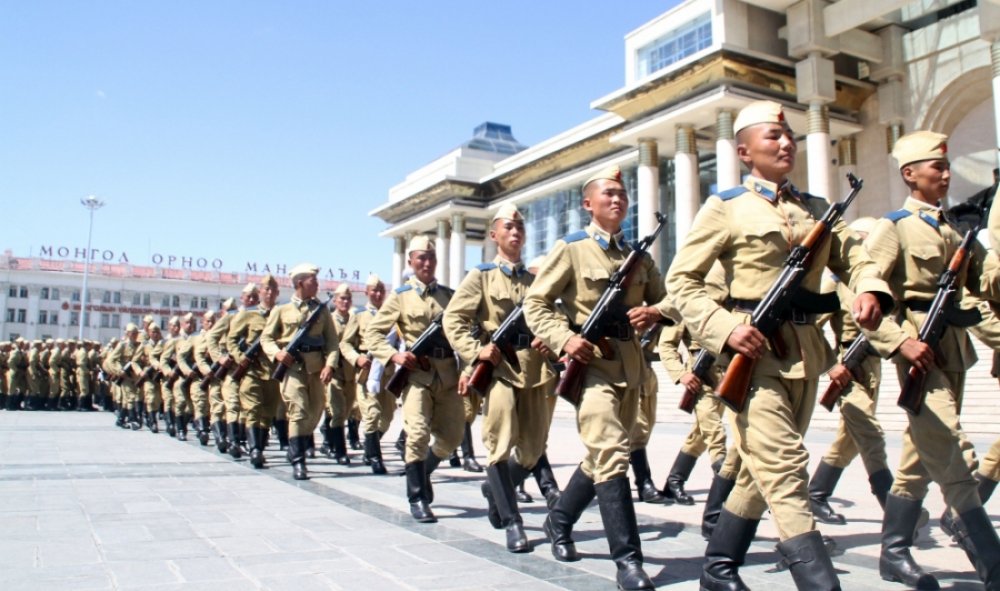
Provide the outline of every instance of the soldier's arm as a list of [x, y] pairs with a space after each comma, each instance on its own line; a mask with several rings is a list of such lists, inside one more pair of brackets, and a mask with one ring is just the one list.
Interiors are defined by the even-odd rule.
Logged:
[[231, 324], [232, 319], [231, 315], [227, 314], [216, 323], [203, 337], [206, 349], [211, 361], [217, 361], [223, 356], [222, 345]]
[[360, 343], [360, 323], [359, 318], [360, 314], [367, 314], [367, 311], [360, 311], [350, 315], [350, 316], [339, 344], [340, 353], [343, 359], [352, 367], [356, 366], [358, 359], [361, 355], [356, 346]]
[[556, 300], [563, 294], [575, 275], [568, 246], [563, 240], [558, 240], [546, 259], [526, 295], [523, 307], [526, 322], [534, 335], [541, 339], [550, 349], [558, 354], [563, 351], [565, 345], [576, 333], [569, 328], [569, 320], [556, 308]]
[[388, 338], [389, 333], [398, 320], [401, 311], [399, 294], [394, 291], [386, 299], [383, 305], [375, 316], [367, 325], [365, 337], [365, 341], [369, 343], [371, 348], [369, 352], [384, 365], [388, 364], [394, 354], [399, 351], [389, 343]]
[[181, 373], [186, 377], [193, 373], [194, 369], [189, 360], [189, 354], [193, 346], [192, 339], [196, 337], [190, 336], [178, 343], [176, 350], [176, 359], [178, 367], [181, 369]]
[[463, 364], [470, 367], [478, 357], [483, 346], [479, 339], [474, 338], [471, 333], [471, 328], [479, 322], [479, 313], [482, 296], [483, 273], [479, 270], [474, 268], [464, 278], [446, 308], [443, 319], [443, 327], [448, 341], [459, 356]]
[[[890, 220], [884, 218], [879, 220], [863, 244], [875, 265], [879, 278], [888, 279], [891, 275], [893, 270], [898, 262], [900, 251], [898, 230], [895, 223]], [[887, 315], [883, 317], [881, 324], [875, 331], [861, 329], [874, 349], [884, 358], [888, 358], [895, 354], [904, 341], [910, 337], [892, 317]]]
[[326, 367], [333, 369], [339, 364], [339, 338], [337, 335], [332, 314], [328, 311], [323, 314], [323, 317], [320, 321], [323, 325], [324, 348], [324, 352], [326, 359]]
[[676, 384], [680, 382], [681, 377], [686, 373], [686, 369], [679, 351], [679, 346], [682, 341], [684, 326], [683, 324], [677, 324], [672, 326], [666, 326], [662, 329], [658, 346], [660, 356], [660, 360], [672, 381]]
[[[883, 274], [884, 269], [873, 260], [874, 255], [856, 233], [850, 230], [843, 221], [839, 220], [831, 230], [830, 237], [831, 244], [828, 266], [841, 280], [845, 282], [855, 294], [870, 293], [876, 296], [883, 312], [888, 313], [895, 307], [891, 290], [885, 280], [889, 275]], [[883, 223], [893, 224], [888, 219]]]
[[201, 335], [194, 347], [194, 355], [196, 364], [199, 371], [203, 376], [207, 376], [211, 371], [211, 365], [212, 361], [209, 357], [207, 340], [205, 335]]
[[270, 313], [260, 338], [262, 350], [269, 359], [274, 361], [277, 354], [283, 349], [276, 341], [281, 336], [282, 330], [282, 324], [280, 319], [281, 313], [281, 306], [277, 306]]
[[[231, 322], [225, 336], [226, 351], [236, 365], [242, 363], [245, 354], [239, 349], [239, 341], [247, 335], [247, 330], [248, 325], [246, 312], [238, 312]], [[249, 346], [250, 342], [245, 344]]]
[[981, 341], [995, 352], [1000, 352], [1000, 322], [992, 306], [986, 301], [974, 297], [967, 294], [963, 299], [964, 307], [968, 307], [968, 302], [974, 302], [982, 315], [983, 320], [978, 324], [969, 328], [969, 331]]

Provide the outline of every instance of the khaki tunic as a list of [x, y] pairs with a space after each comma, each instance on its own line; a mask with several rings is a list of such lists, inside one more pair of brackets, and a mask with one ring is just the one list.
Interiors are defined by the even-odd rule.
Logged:
[[[245, 424], [249, 427], [268, 428], [275, 416], [280, 398], [280, 385], [270, 377], [274, 367], [265, 354], [259, 353], [238, 385], [241, 412]], [[233, 319], [226, 337], [225, 345], [235, 365], [230, 374], [235, 371], [235, 366], [244, 362], [245, 352], [239, 349], [239, 341], [243, 339], [247, 348], [253, 345], [261, 335], [271, 310], [259, 307], [253, 307], [238, 312]]]
[[62, 367], [62, 363], [64, 352], [60, 347], [57, 346], [47, 352], [47, 360], [50, 386], [49, 391], [49, 397], [54, 398], [59, 398], [63, 392]]
[[[341, 357], [338, 344], [338, 351], [332, 354], [333, 358], [327, 361], [334, 367], [333, 377], [327, 387], [327, 395], [326, 402], [331, 426], [336, 427], [343, 426], [349, 415], [354, 407], [356, 399], [356, 390], [355, 373], [352, 365]], [[346, 317], [342, 317], [337, 311], [331, 313], [338, 343], [342, 342], [344, 333], [352, 315], [350, 311]]]
[[81, 399], [92, 394], [91, 387], [90, 378], [93, 368], [91, 364], [91, 352], [81, 346], [80, 345], [74, 353], [74, 359], [76, 367], [76, 375], [79, 398]]
[[[213, 363], [220, 360], [228, 354], [227, 336], [231, 328], [235, 313], [229, 312], [218, 319], [206, 336], [206, 344], [209, 356]], [[241, 423], [241, 408], [238, 384], [232, 379], [230, 370], [222, 381], [221, 386], [221, 395], [225, 410], [225, 422], [230, 423]], [[215, 413], [213, 408], [213, 418]]]
[[164, 339], [160, 358], [158, 364], [163, 375], [161, 387], [161, 393], [163, 400], [165, 412], [171, 412], [176, 410], [175, 406], [175, 402], [173, 394], [176, 383], [170, 387], [167, 386], [167, 382], [171, 376], [176, 366], [176, 348], [179, 338], [169, 336]]
[[176, 343], [174, 347], [174, 359], [181, 372], [181, 377], [174, 382], [172, 395], [173, 394], [175, 409], [178, 415], [185, 415], [189, 417], [200, 418], [206, 415], [207, 408], [195, 404], [195, 399], [192, 390], [197, 389], [196, 385], [185, 379], [193, 372], [195, 367], [194, 354], [194, 346], [198, 335], [188, 335], [182, 331], [179, 336], [174, 339]]
[[357, 370], [357, 360], [363, 356], [371, 356], [369, 343], [366, 339], [367, 326], [379, 310], [369, 303], [366, 307], [356, 309], [351, 315], [340, 341], [340, 350], [342, 358], [355, 374], [356, 394], [362, 417], [361, 429], [363, 433], [377, 433], [381, 435], [386, 432], [392, 420], [396, 406], [395, 397], [383, 388], [393, 373], [391, 365], [381, 374], [381, 386], [377, 392], [368, 392], [366, 387], [371, 367], [371, 363], [364, 370]]
[[152, 368], [152, 376], [143, 383], [143, 394], [146, 406], [147, 412], [152, 413], [158, 411], [162, 403], [162, 397], [160, 383], [157, 374], [160, 369], [160, 361], [165, 343], [162, 338], [158, 340], [147, 339], [139, 348], [135, 359], [140, 367], [138, 375], [142, 375], [146, 368]]
[[[139, 345], [125, 338], [111, 352], [108, 357], [107, 365], [113, 375], [121, 374], [126, 366], [136, 355]], [[138, 390], [135, 385], [137, 380], [138, 368], [134, 365], [121, 381], [121, 402], [128, 408], [138, 401]]]

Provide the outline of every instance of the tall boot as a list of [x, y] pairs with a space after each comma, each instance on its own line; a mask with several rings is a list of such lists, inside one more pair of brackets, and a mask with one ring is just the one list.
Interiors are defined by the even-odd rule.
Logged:
[[347, 424], [348, 441], [351, 449], [356, 451], [362, 449], [359, 433], [359, 421], [352, 419], [348, 419]]
[[673, 500], [666, 497], [660, 493], [653, 483], [650, 469], [648, 461], [646, 447], [630, 452], [630, 461], [635, 477], [636, 488], [640, 499], [644, 502], [654, 504], [673, 504]]
[[306, 450], [309, 443], [309, 435], [305, 436], [298, 436], [289, 438], [288, 453], [288, 458], [293, 470], [293, 478], [296, 480], [309, 480], [306, 465]]
[[559, 498], [561, 493], [558, 483], [555, 478], [554, 473], [548, 459], [547, 454], [542, 454], [532, 469], [532, 473], [540, 490], [545, 498], [548, 509], [552, 510]]
[[[997, 485], [997, 482], [984, 477], [980, 474], [976, 472], [975, 477], [978, 482], [978, 492], [981, 503], [985, 505], [986, 501], [990, 498]], [[939, 521], [941, 529], [951, 537], [957, 541], [958, 531], [953, 513], [949, 507], [946, 507]]]
[[894, 480], [891, 471], [886, 468], [877, 471], [869, 476], [869, 480], [871, 491], [878, 501], [884, 511], [887, 496]]
[[578, 561], [580, 558], [572, 538], [572, 528], [590, 503], [596, 495], [594, 481], [583, 472], [582, 468], [578, 467], [547, 517], [543, 524], [543, 530], [551, 544], [551, 551], [556, 560], [564, 562]]
[[138, 402], [133, 402], [129, 410], [129, 425], [132, 430], [139, 430], [143, 427], [140, 421], [140, 415], [139, 406]]
[[226, 439], [226, 434], [229, 430], [227, 426], [220, 421], [216, 421], [211, 424], [212, 435], [215, 441], [217, 449], [219, 453], [226, 453], [228, 446]]
[[207, 416], [204, 416], [196, 420], [197, 435], [199, 442], [202, 446], [207, 446], [209, 442], [209, 433], [210, 429], [209, 424], [209, 420]]
[[697, 461], [698, 457], [687, 454], [683, 452], [679, 452], [667, 478], [663, 493], [668, 498], [682, 505], [694, 505], [694, 499], [684, 491], [684, 485], [688, 479]]
[[984, 508], [979, 507], [960, 514], [955, 526], [958, 532], [956, 540], [965, 551], [987, 591], [1000, 591], [1000, 540]]
[[427, 498], [427, 493], [425, 486], [428, 480], [425, 470], [425, 462], [417, 462], [406, 463], [405, 469], [407, 494], [411, 515], [418, 523], [432, 523], [437, 521], [430, 507], [430, 502]]
[[150, 411], [148, 408], [146, 412], [147, 416], [147, 425], [152, 433], [159, 433], [158, 419], [155, 411]]
[[706, 549], [705, 556], [706, 560], [700, 580], [701, 591], [750, 591], [739, 575], [738, 570], [744, 563], [747, 551], [756, 534], [759, 520], [743, 519], [723, 508]]
[[394, 447], [401, 456], [405, 456], [405, 451], [407, 436], [405, 430], [401, 429], [400, 433], [394, 445]]
[[434, 454], [433, 449], [428, 449], [428, 453], [423, 463], [423, 467], [424, 483], [422, 489], [424, 498], [428, 504], [433, 503], [434, 499], [434, 493], [430, 478], [431, 474], [435, 471], [442, 460]]
[[499, 462], [489, 466], [486, 471], [487, 478], [483, 486], [490, 491], [490, 496], [495, 500], [495, 504], [499, 518], [500, 527], [506, 530], [506, 547], [509, 552], [516, 553], [526, 552], [531, 549], [523, 528], [523, 522], [516, 503], [509, 465], [507, 462]]
[[515, 488], [515, 495], [516, 499], [519, 504], [528, 503], [532, 503], [534, 500], [532, 496], [526, 491], [524, 482], [522, 482], [517, 486]]
[[323, 443], [319, 449], [319, 454], [331, 458], [333, 457], [334, 444], [332, 439], [331, 428], [325, 415], [320, 424], [320, 431]]
[[181, 414], [177, 416], [176, 431], [176, 439], [179, 441], [187, 441], [187, 428], [189, 420], [189, 416], [185, 414]]
[[248, 429], [248, 443], [250, 459], [250, 464], [256, 469], [262, 468], [264, 464], [263, 443], [264, 428], [255, 426]]
[[711, 484], [703, 513], [702, 526], [701, 530], [703, 538], [707, 541], [711, 540], [713, 532], [717, 524], [725, 502], [735, 485], [735, 481], [724, 477], [716, 473]]
[[380, 434], [376, 432], [365, 434], [365, 453], [369, 460], [369, 464], [373, 474], [379, 475], [383, 475], [387, 473], [382, 457], [380, 439]]
[[333, 445], [333, 458], [336, 463], [340, 465], [350, 465], [351, 462], [347, 452], [347, 446], [345, 438], [345, 429], [343, 425], [330, 427], [331, 438]]
[[275, 419], [273, 422], [279, 442], [279, 451], [286, 451], [289, 445], [288, 424], [287, 419]]
[[473, 445], [471, 423], [466, 422], [464, 435], [461, 446], [463, 461], [462, 465], [464, 470], [468, 472], [478, 473], [483, 472], [483, 468], [476, 460]]
[[174, 437], [177, 435], [176, 422], [176, 416], [174, 410], [168, 410], [166, 423], [167, 425], [167, 432], [170, 437]]
[[316, 457], [315, 433], [314, 432], [305, 437], [305, 444], [306, 454], [308, 458], [313, 459]]
[[915, 561], [909, 550], [913, 544], [915, 528], [920, 515], [922, 501], [907, 499], [889, 493], [886, 501], [882, 529], [882, 546], [879, 567], [880, 576], [885, 580], [902, 583], [920, 590], [934, 590], [941, 589], [935, 577], [925, 572]]
[[235, 459], [241, 458], [243, 449], [240, 445], [240, 424], [236, 423], [227, 423], [227, 433], [228, 435], [227, 450], [230, 456]]
[[824, 524], [842, 525], [846, 524], [846, 518], [841, 514], [835, 512], [828, 502], [843, 472], [843, 468], [835, 467], [821, 460], [808, 485], [810, 509], [816, 519]]
[[616, 580], [620, 590], [638, 590], [653, 589], [654, 585], [642, 567], [643, 560], [637, 522], [628, 479], [624, 476], [594, 485], [611, 557], [617, 566]]
[[814, 530], [777, 543], [777, 549], [788, 565], [797, 589], [811, 591], [840, 591], [841, 586], [828, 552], [819, 531]]

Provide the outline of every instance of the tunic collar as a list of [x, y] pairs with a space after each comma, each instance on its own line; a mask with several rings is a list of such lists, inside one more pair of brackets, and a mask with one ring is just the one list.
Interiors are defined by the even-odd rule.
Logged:
[[612, 246], [621, 251], [626, 251], [628, 247], [624, 236], [624, 232], [620, 230], [616, 234], [611, 234], [601, 229], [592, 222], [587, 227], [587, 232], [598, 244], [602, 249], [606, 251]]

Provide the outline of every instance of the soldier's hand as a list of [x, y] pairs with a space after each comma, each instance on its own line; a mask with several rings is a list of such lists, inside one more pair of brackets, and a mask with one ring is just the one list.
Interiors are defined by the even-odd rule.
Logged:
[[400, 367], [404, 367], [409, 370], [414, 370], [417, 366], [417, 360], [415, 355], [408, 351], [404, 352], [400, 352], [396, 353], [392, 356], [391, 361]]
[[930, 370], [934, 362], [934, 354], [933, 349], [926, 344], [916, 339], [908, 338], [903, 342], [898, 351], [908, 362], [919, 370], [925, 373]]
[[629, 309], [626, 314], [630, 323], [637, 332], [642, 332], [663, 318], [658, 310], [651, 306], [642, 306]]
[[493, 343], [489, 343], [481, 350], [478, 356], [479, 360], [491, 362], [490, 363], [495, 367], [499, 365], [501, 361], [501, 352], [498, 346]]
[[371, 359], [366, 355], [360, 355], [356, 361], [356, 365], [359, 369], [363, 369], [368, 368], [371, 364]]
[[287, 367], [291, 368], [294, 364], [295, 359], [293, 355], [289, 354], [287, 351], [282, 350], [277, 352], [275, 356], [275, 360], [280, 363]]
[[762, 333], [754, 327], [750, 325], [743, 324], [736, 327], [732, 332], [727, 339], [727, 344], [731, 349], [752, 359], [758, 359], [763, 355], [766, 350], [766, 340]]
[[686, 390], [693, 392], [698, 392], [702, 387], [703, 383], [701, 379], [694, 374], [689, 372], [684, 374], [679, 380]]
[[223, 356], [220, 360], [220, 366], [229, 369], [235, 364], [231, 356], [227, 354]]
[[469, 392], [468, 387], [470, 379], [470, 376], [462, 373], [459, 377], [457, 387], [457, 393], [463, 397], [468, 396]]
[[881, 309], [878, 300], [874, 294], [869, 292], [865, 292], [860, 294], [856, 297], [853, 305], [852, 314], [856, 323], [863, 328], [869, 330], [875, 330], [879, 327], [882, 317]]
[[320, 380], [324, 385], [329, 384], [332, 380], [334, 371], [332, 367], [326, 366], [320, 371]]
[[535, 337], [531, 343], [531, 347], [536, 350], [540, 352], [543, 356], [548, 357], [553, 353], [551, 349], [538, 337]]
[[842, 364], [837, 364], [827, 373], [830, 381], [842, 390], [848, 387], [848, 386], [853, 379], [852, 375], [846, 366]]
[[564, 347], [564, 351], [569, 358], [588, 365], [592, 360], [594, 356], [594, 345], [579, 335], [573, 335], [569, 340]]

